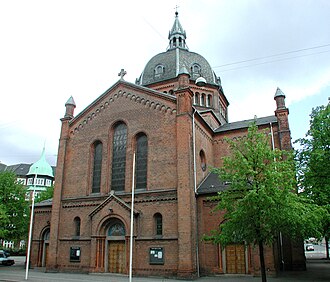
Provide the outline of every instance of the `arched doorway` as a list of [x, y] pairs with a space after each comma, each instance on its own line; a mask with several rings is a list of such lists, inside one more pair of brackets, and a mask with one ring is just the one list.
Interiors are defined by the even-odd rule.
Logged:
[[48, 228], [43, 232], [42, 239], [42, 257], [41, 266], [44, 267], [47, 265], [48, 257], [49, 241], [50, 233], [50, 229]]
[[125, 235], [126, 233], [124, 224], [118, 219], [113, 219], [110, 223], [107, 231], [107, 235], [106, 239], [107, 243], [107, 258], [106, 269], [111, 273], [119, 273], [123, 274], [127, 273], [126, 260], [126, 252]]

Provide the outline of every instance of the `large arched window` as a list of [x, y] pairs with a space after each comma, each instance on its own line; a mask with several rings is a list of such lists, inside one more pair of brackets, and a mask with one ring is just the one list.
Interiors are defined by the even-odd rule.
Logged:
[[155, 228], [155, 235], [159, 236], [163, 235], [163, 222], [162, 215], [160, 213], [156, 213], [154, 216]]
[[101, 178], [102, 160], [102, 149], [103, 147], [101, 142], [100, 141], [96, 141], [93, 146], [93, 174], [92, 189], [92, 193], [99, 193], [100, 191]]
[[81, 221], [79, 217], [75, 217], [74, 220], [74, 229], [75, 227], [74, 236], [75, 236], [79, 237], [80, 235], [80, 231]]
[[117, 191], [123, 191], [125, 188], [125, 178], [126, 156], [127, 133], [127, 128], [124, 123], [120, 123], [115, 126], [114, 131], [113, 143], [112, 164], [112, 174], [111, 189]]
[[136, 140], [136, 163], [135, 167], [136, 185], [135, 189], [146, 189], [147, 187], [147, 173], [148, 147], [148, 143], [147, 136], [143, 133], [141, 133], [137, 135]]

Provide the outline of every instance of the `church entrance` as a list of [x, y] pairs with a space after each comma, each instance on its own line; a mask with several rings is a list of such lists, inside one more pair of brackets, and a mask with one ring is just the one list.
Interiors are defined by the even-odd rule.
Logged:
[[125, 233], [125, 228], [122, 222], [118, 220], [113, 220], [110, 225], [107, 234], [107, 245], [108, 255], [107, 254], [108, 265], [107, 269], [109, 273], [114, 273], [127, 274], [126, 254]]
[[244, 274], [246, 273], [245, 252], [245, 248], [244, 244], [236, 244], [232, 245], [228, 245], [226, 248], [226, 273], [233, 274]]
[[111, 273], [119, 273], [123, 274], [126, 273], [126, 266], [125, 268], [126, 263], [125, 256], [126, 258], [125, 251], [125, 241], [110, 241], [109, 244], [108, 260], [109, 262], [108, 266], [108, 271]]

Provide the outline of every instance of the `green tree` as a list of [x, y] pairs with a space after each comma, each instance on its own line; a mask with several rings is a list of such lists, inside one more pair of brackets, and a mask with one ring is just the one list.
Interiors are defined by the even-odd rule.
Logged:
[[44, 191], [43, 191], [36, 197], [35, 201], [36, 203], [46, 200], [51, 199], [53, 196], [54, 191], [54, 187], [52, 186], [53, 187], [49, 187]]
[[328, 211], [325, 215], [323, 221], [323, 237], [325, 237], [326, 243], [326, 256], [329, 260], [329, 248], [328, 248], [330, 232], [330, 177], [329, 173], [330, 157], [330, 106], [329, 102], [327, 106], [320, 106], [312, 110], [310, 122], [310, 128], [306, 134], [305, 138], [298, 139], [295, 143], [300, 143], [301, 149], [297, 149], [298, 171], [298, 178], [299, 186], [305, 195], [313, 200], [314, 202]]
[[246, 243], [258, 246], [259, 250], [262, 281], [266, 281], [266, 272], [264, 256], [264, 244], [270, 244], [276, 239], [280, 231], [284, 235], [300, 239], [307, 234], [318, 231], [322, 210], [316, 208], [304, 198], [299, 197], [295, 191], [295, 168], [292, 153], [271, 148], [269, 135], [264, 132], [259, 132], [255, 123], [249, 127], [247, 136], [236, 141], [228, 140], [231, 151], [231, 155], [223, 158], [223, 167], [214, 169], [221, 179], [230, 182], [228, 189], [211, 198], [218, 201], [216, 209], [226, 211], [224, 220], [212, 234], [205, 238], [215, 243], [219, 243], [223, 246], [233, 243]]
[[11, 240], [18, 241], [22, 239], [26, 239], [28, 231], [29, 211], [29, 202], [25, 201], [26, 190], [22, 184], [18, 184], [16, 180], [16, 175], [11, 172], [0, 172], [0, 239], [7, 240]]

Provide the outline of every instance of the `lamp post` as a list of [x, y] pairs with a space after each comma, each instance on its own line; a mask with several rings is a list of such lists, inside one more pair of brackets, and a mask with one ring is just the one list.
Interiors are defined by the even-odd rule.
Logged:
[[28, 274], [30, 258], [31, 247], [32, 235], [33, 220], [34, 214], [34, 207], [35, 197], [35, 193], [37, 178], [37, 173], [38, 167], [36, 167], [36, 173], [34, 179], [34, 183], [32, 191], [32, 203], [30, 219], [29, 235], [28, 240], [28, 247], [27, 254], [26, 269], [25, 280], [29, 279], [28, 278]]

